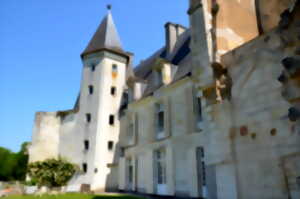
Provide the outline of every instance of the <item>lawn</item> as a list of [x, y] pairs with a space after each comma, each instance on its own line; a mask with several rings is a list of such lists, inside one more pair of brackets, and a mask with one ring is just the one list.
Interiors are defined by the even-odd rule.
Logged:
[[140, 198], [126, 195], [120, 195], [116, 194], [112, 195], [97, 195], [79, 194], [65, 194], [61, 195], [52, 195], [34, 196], [29, 195], [25, 196], [10, 196], [2, 198], [4, 199], [119, 199], [117, 198], [124, 199], [142, 199], [144, 198]]

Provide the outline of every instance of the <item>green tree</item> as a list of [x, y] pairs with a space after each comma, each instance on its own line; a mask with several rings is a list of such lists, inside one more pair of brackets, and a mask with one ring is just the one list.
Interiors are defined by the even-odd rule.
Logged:
[[40, 161], [28, 164], [28, 173], [31, 179], [31, 180], [36, 182], [38, 186], [57, 187], [63, 186], [67, 184], [67, 183], [72, 177], [76, 171], [76, 166], [60, 158], [58, 159], [48, 159], [44, 161]]
[[12, 166], [15, 166], [11, 164], [14, 162], [11, 160], [13, 159], [12, 156], [13, 153], [9, 150], [2, 147], [0, 147], [0, 163], [1, 161], [0, 168], [0, 181], [9, 181], [12, 176]]
[[0, 147], [0, 181], [12, 181], [17, 180], [22, 181], [25, 179], [27, 167], [28, 157], [27, 145], [30, 143], [26, 142], [22, 144], [21, 149], [18, 153], [14, 153], [9, 150], [2, 147]]
[[15, 167], [14, 174], [15, 179], [19, 180], [24, 181], [26, 177], [27, 168], [28, 160], [28, 145], [31, 143], [27, 142], [24, 142], [21, 147], [20, 151], [16, 154], [16, 158], [17, 166]]

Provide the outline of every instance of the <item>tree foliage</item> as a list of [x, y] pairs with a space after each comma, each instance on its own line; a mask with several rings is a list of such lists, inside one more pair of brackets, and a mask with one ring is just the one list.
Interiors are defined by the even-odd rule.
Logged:
[[28, 173], [32, 181], [36, 182], [38, 186], [57, 187], [66, 185], [67, 183], [72, 177], [76, 171], [76, 166], [60, 158], [58, 159], [48, 159], [44, 161], [40, 161], [28, 164]]
[[30, 143], [26, 142], [22, 144], [21, 149], [18, 153], [14, 153], [9, 150], [2, 147], [0, 147], [0, 181], [12, 181], [17, 180], [22, 181], [25, 179], [27, 167], [28, 157], [27, 145]]

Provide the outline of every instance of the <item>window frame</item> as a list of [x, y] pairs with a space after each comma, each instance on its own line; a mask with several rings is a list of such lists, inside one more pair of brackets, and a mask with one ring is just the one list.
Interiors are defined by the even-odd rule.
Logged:
[[162, 185], [166, 185], [167, 183], [167, 163], [166, 158], [167, 160], [167, 155], [166, 148], [164, 147], [157, 149], [154, 152], [155, 167], [156, 169], [155, 173], [156, 179], [156, 183]]
[[155, 109], [155, 118], [156, 122], [155, 126], [156, 130], [156, 139], [163, 139], [165, 136], [166, 125], [165, 122], [165, 105], [161, 102], [155, 104], [156, 108]]

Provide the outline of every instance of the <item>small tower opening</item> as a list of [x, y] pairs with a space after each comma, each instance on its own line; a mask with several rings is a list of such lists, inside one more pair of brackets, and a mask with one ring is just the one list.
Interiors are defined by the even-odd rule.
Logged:
[[85, 173], [87, 173], [87, 169], [88, 169], [87, 163], [83, 163], [82, 166], [84, 174]]
[[114, 125], [115, 121], [114, 115], [110, 115], [109, 118], [109, 123], [112, 127]]
[[92, 95], [94, 91], [94, 87], [91, 85], [89, 85], [89, 94]]
[[88, 113], [86, 115], [86, 122], [90, 123], [91, 121], [91, 115], [92, 114]]
[[111, 89], [111, 95], [114, 96], [116, 95], [116, 87], [112, 86]]
[[113, 64], [112, 67], [112, 72], [117, 73], [118, 71], [118, 65], [117, 64]]
[[109, 141], [108, 144], [108, 150], [111, 150], [109, 151], [113, 150], [114, 144], [114, 142], [113, 141]]
[[89, 150], [89, 142], [90, 141], [86, 140], [84, 142], [84, 148], [85, 150]]

